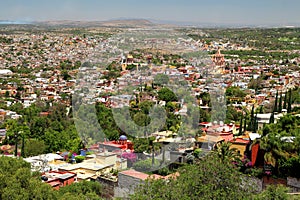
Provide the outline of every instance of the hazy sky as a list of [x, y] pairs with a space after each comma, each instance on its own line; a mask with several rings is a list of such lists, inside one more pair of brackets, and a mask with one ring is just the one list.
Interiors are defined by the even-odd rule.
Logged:
[[285, 25], [300, 24], [300, 0], [0, 0], [0, 20], [42, 21], [47, 20], [98, 20], [98, 21], [122, 18], [137, 18], [172, 21], [202, 23], [215, 23], [220, 24], [224, 23], [245, 24], [259, 24], [263, 25], [270, 24], [281, 24]]

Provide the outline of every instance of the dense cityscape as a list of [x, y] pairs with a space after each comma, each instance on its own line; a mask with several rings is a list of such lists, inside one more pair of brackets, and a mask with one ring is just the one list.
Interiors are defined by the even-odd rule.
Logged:
[[268, 27], [204, 27], [177, 25], [141, 19], [124, 19], [104, 21], [50, 21], [23, 23], [2, 22], [0, 28], [0, 199], [194, 199], [300, 199], [300, 180], [300, 28], [292, 26]]

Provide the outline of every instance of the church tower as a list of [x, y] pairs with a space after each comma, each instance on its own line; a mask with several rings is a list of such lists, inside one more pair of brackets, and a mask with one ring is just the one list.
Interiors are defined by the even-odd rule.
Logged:
[[217, 69], [220, 73], [224, 73], [225, 69], [225, 61], [223, 53], [222, 55], [219, 48], [217, 52], [217, 53], [213, 55], [212, 56], [212, 62], [216, 65]]

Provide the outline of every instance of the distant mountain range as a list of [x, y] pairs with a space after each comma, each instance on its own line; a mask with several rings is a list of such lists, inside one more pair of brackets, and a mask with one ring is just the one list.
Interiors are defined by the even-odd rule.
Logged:
[[283, 24], [279, 24], [257, 25], [234, 24], [224, 23], [208, 23], [186, 22], [173, 21], [163, 20], [141, 19], [134, 19], [121, 18], [105, 21], [85, 21], [63, 20], [39, 21], [20, 21], [0, 20], [0, 25], [7, 25], [11, 24], [16, 25], [20, 24], [21, 25], [28, 24], [37, 25], [56, 26], [79, 27], [127, 27], [131, 28], [144, 27], [148, 27], [163, 26], [172, 27], [177, 26], [184, 27], [217, 28], [219, 27], [228, 28], [255, 27], [300, 27], [300, 24], [295, 23], [291, 23], [287, 25]]
[[153, 26], [157, 25], [152, 22], [148, 20], [140, 19], [128, 19], [126, 20], [119, 20], [99, 21], [74, 21], [68, 20], [56, 21], [52, 21], [34, 22], [34, 24], [50, 25], [55, 26], [65, 26], [84, 27], [96, 27], [100, 26], [109, 27], [138, 27]]

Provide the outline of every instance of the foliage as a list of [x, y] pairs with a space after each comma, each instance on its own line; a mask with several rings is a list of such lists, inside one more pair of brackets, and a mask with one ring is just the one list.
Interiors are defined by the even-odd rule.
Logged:
[[271, 200], [287, 200], [291, 199], [287, 193], [289, 189], [281, 185], [268, 185], [266, 189], [255, 198], [255, 199], [260, 200], [270, 199]]
[[204, 92], [200, 94], [199, 97], [200, 98], [202, 99], [202, 104], [205, 105], [210, 106], [210, 94], [208, 92]]
[[154, 150], [158, 150], [160, 148], [160, 144], [152, 141], [156, 140], [155, 139], [155, 137], [151, 137], [147, 138], [136, 138], [133, 140], [134, 148], [134, 152], [137, 153], [141, 153], [145, 152], [150, 153], [152, 151], [152, 147], [154, 147]]
[[201, 108], [199, 109], [200, 113], [199, 122], [209, 122], [211, 119], [211, 115], [209, 111], [207, 110], [205, 110]]
[[24, 150], [25, 150], [24, 154], [25, 152], [25, 157], [40, 155], [41, 154], [46, 153], [45, 150], [46, 150], [46, 146], [44, 142], [44, 141], [39, 140], [35, 139], [29, 139], [25, 141], [25, 145]]
[[35, 174], [31, 173], [30, 168], [30, 164], [25, 161], [21, 159], [17, 159], [8, 157], [0, 157], [0, 199], [14, 199], [18, 200], [29, 199], [42, 199], [46, 200], [65, 199], [74, 199], [78, 200], [95, 199], [107, 198], [112, 197], [108, 195], [108, 193], [104, 192], [104, 188], [97, 182], [84, 181], [82, 182], [76, 183], [60, 188], [60, 191], [53, 190], [51, 186], [47, 184], [42, 182], [39, 178], [39, 174]]
[[295, 176], [300, 177], [299, 173], [293, 168], [298, 165], [299, 160], [300, 144], [300, 131], [299, 129], [300, 121], [299, 117], [293, 116], [289, 114], [284, 116], [275, 124], [266, 125], [263, 129], [263, 136], [257, 141], [260, 143], [260, 147], [266, 152], [264, 157], [266, 162], [272, 165], [275, 169], [274, 173], [278, 176]]
[[0, 174], [1, 178], [0, 181], [0, 199], [14, 199], [18, 200], [29, 199], [56, 199], [56, 194], [49, 185], [43, 183], [39, 180], [32, 176], [30, 169], [30, 164], [26, 162], [21, 159], [17, 159], [6, 157], [0, 157]]
[[133, 119], [136, 124], [140, 126], [147, 126], [150, 122], [150, 117], [147, 115], [141, 112], [137, 112], [134, 116]]
[[286, 160], [279, 160], [280, 171], [282, 171], [288, 176], [294, 177], [296, 178], [300, 178], [300, 173], [298, 169], [300, 168], [300, 159], [298, 155], [297, 157], [293, 157], [289, 158]]
[[248, 175], [259, 178], [262, 178], [263, 174], [263, 169], [261, 168], [249, 167], [251, 168], [246, 169], [244, 173], [246, 174], [250, 174]]
[[75, 156], [75, 159], [76, 163], [81, 163], [85, 158], [85, 156], [82, 156], [79, 155]]
[[226, 118], [227, 122], [231, 122], [232, 121], [237, 122], [242, 119], [242, 113], [238, 111], [232, 106], [228, 106], [226, 112]]
[[180, 176], [173, 179], [171, 178], [167, 181], [160, 179], [156, 180], [150, 179], [143, 185], [137, 188], [135, 193], [129, 199], [168, 199], [172, 200], [185, 199], [251, 199], [253, 190], [251, 186], [244, 182], [241, 177], [242, 176], [234, 167], [230, 162], [222, 162], [217, 155], [211, 154], [196, 164], [187, 165], [179, 169]]
[[173, 171], [172, 171], [167, 167], [162, 167], [164, 168], [159, 168], [161, 169], [157, 170], [157, 173], [154, 173], [162, 176], [164, 176], [170, 175]]
[[161, 100], [168, 102], [173, 101], [177, 101], [177, 98], [175, 94], [168, 88], [165, 87], [161, 89], [158, 92], [158, 98]]
[[169, 79], [168, 75], [164, 74], [157, 74], [154, 78], [154, 84], [162, 86], [166, 85], [169, 81]]
[[214, 152], [219, 158], [220, 160], [225, 162], [228, 161], [235, 162], [240, 160], [240, 152], [235, 148], [231, 148], [231, 145], [233, 145], [229, 142], [224, 142], [222, 143], [218, 143]]
[[240, 97], [242, 98], [246, 96], [246, 95], [247, 94], [238, 87], [232, 86], [227, 88], [225, 93], [227, 97]]
[[109, 108], [105, 107], [106, 106], [100, 103], [98, 103], [97, 102], [96, 107], [97, 116], [99, 124], [102, 128], [102, 129], [109, 140], [115, 140], [119, 139], [120, 132], [121, 132], [115, 122], [114, 119], [112, 112], [113, 111]]
[[93, 199], [95, 200], [100, 198], [101, 197], [105, 197], [105, 195], [103, 191], [103, 187], [97, 182], [87, 181], [81, 181], [83, 182], [74, 183], [70, 185], [60, 188], [59, 192], [58, 192], [61, 197], [61, 199], [69, 199], [66, 197], [71, 197], [72, 200], [75, 196], [78, 199]]
[[202, 154], [202, 149], [200, 148], [196, 148], [198, 149], [195, 149], [193, 153], [196, 158], [200, 158], [201, 152]]
[[155, 170], [159, 167], [160, 163], [158, 160], [154, 159], [154, 163], [152, 165], [152, 159], [145, 159], [147, 160], [142, 160], [138, 161], [133, 164], [133, 168], [138, 171], [146, 171], [146, 172]]
[[[7, 120], [4, 125], [5, 128], [7, 128], [7, 135], [8, 137], [6, 142], [10, 144], [15, 144], [15, 139], [14, 135], [18, 132], [18, 142], [21, 142], [21, 137], [25, 137], [25, 153], [28, 156], [46, 152], [54, 152], [59, 151], [65, 149], [76, 151], [82, 148], [82, 144], [74, 125], [73, 120], [66, 115], [66, 106], [60, 103], [54, 103], [50, 107], [47, 102], [41, 102], [37, 101], [37, 102], [28, 107], [24, 109], [18, 108], [17, 112], [23, 116], [17, 120]], [[48, 111], [50, 115], [46, 116], [40, 116], [41, 111]]]

